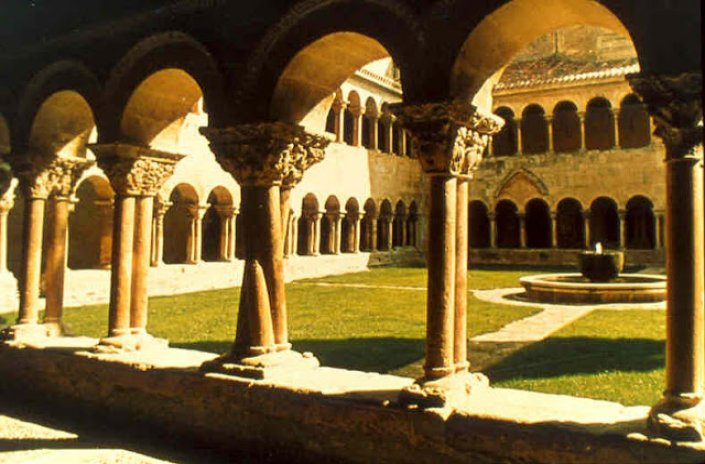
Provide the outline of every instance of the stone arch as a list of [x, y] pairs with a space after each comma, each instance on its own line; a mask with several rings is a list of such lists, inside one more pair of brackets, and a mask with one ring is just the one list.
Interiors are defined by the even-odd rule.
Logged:
[[105, 87], [105, 100], [112, 116], [106, 129], [105, 134], [101, 134], [101, 140], [109, 143], [120, 139], [123, 114], [136, 89], [151, 76], [163, 70], [177, 70], [189, 76], [197, 85], [204, 101], [203, 106], [207, 108], [212, 125], [217, 126], [222, 120], [226, 106], [223, 79], [217, 63], [207, 48], [191, 36], [179, 31], [166, 31], [144, 38], [129, 50], [112, 70]]
[[[370, 61], [390, 55], [401, 69], [401, 77], [406, 88], [406, 80], [414, 81], [414, 76], [405, 77], [414, 67], [420, 50], [425, 49], [423, 30], [412, 10], [400, 0], [336, 0], [325, 2], [305, 0], [293, 7], [265, 35], [255, 48], [245, 68], [249, 71], [243, 76], [238, 76], [239, 84], [235, 100], [235, 107], [252, 109], [242, 116], [260, 120], [273, 118], [290, 122], [298, 122], [324, 97], [328, 95], [355, 71]], [[316, 70], [319, 85], [312, 87], [303, 86], [303, 92], [299, 91], [304, 80], [305, 69]], [[334, 35], [338, 36], [319, 50], [311, 49], [310, 46]], [[379, 47], [367, 48], [370, 40], [377, 42], [385, 51], [383, 55], [378, 54]], [[335, 49], [328, 55], [320, 52], [332, 45]], [[293, 95], [300, 95], [296, 102], [285, 102]], [[376, 17], [376, 21], [369, 21], [369, 17]], [[367, 40], [358, 41], [361, 36]], [[333, 63], [334, 69], [326, 63]]]
[[357, 242], [357, 229], [359, 223], [360, 209], [359, 204], [356, 198], [352, 197], [347, 200], [345, 207], [345, 216], [342, 222], [341, 239], [341, 252], [346, 253], [352, 253], [356, 252], [359, 245]]
[[406, 232], [407, 234], [406, 224], [408, 217], [408, 211], [406, 205], [403, 200], [399, 200], [395, 206], [392, 228], [393, 237], [392, 238], [392, 247], [401, 247], [406, 245]]
[[470, 248], [490, 248], [491, 244], [489, 210], [486, 204], [479, 200], [474, 200], [469, 203], [468, 221], [469, 243]]
[[[377, 104], [373, 97], [368, 97], [365, 104], [365, 111], [362, 118], [362, 145], [367, 149], [376, 148], [376, 122], [378, 115]], [[373, 144], [373, 139], [375, 143]]]
[[626, 205], [626, 216], [625, 220], [626, 232], [626, 241], [625, 248], [632, 249], [654, 249], [656, 246], [656, 221], [653, 209], [653, 204], [651, 200], [644, 196], [638, 195], [631, 198]]
[[[57, 138], [55, 145], [72, 146], [67, 154], [85, 155], [85, 144], [98, 124], [102, 125], [103, 112], [101, 102], [102, 89], [98, 80], [92, 72], [80, 62], [72, 60], [62, 60], [45, 67], [30, 79], [19, 103], [16, 121], [12, 128], [14, 131], [12, 139], [15, 143], [13, 149], [17, 152], [23, 152], [29, 149], [37, 149], [31, 145], [37, 142], [37, 131], [49, 132], [39, 137], [48, 139]], [[37, 127], [37, 117], [46, 118], [41, 129]], [[91, 127], [84, 127], [92, 123]]]
[[392, 227], [393, 215], [394, 215], [391, 201], [388, 199], [381, 201], [377, 227], [377, 249], [383, 251], [390, 251], [392, 243]]
[[356, 133], [357, 127], [358, 129], [356, 122], [360, 116], [361, 112], [361, 106], [359, 94], [354, 89], [348, 93], [347, 104], [345, 107], [343, 123], [344, 131], [344, 142], [349, 145], [354, 146], [359, 145], [359, 139]]
[[539, 104], [530, 104], [523, 110], [521, 124], [522, 143], [521, 152], [525, 154], [536, 154], [548, 152], [548, 128], [544, 110]]
[[504, 199], [498, 202], [495, 207], [496, 239], [498, 248], [519, 248], [521, 243], [520, 236], [521, 232], [518, 209], [516, 205], [513, 201]]
[[562, 101], [555, 105], [553, 112], [552, 124], [553, 128], [553, 143], [554, 151], [558, 153], [576, 151], [580, 149], [582, 144], [581, 137], [581, 122], [578, 113], [578, 108], [576, 104], [570, 101]]
[[615, 12], [603, 4], [589, 0], [547, 0], [539, 2], [532, 0], [514, 0], [503, 2], [501, 6], [487, 5], [484, 11], [478, 11], [476, 17], [483, 18], [476, 24], [463, 24], [461, 11], [469, 9], [478, 10], [476, 3], [468, 0], [456, 0], [439, 6], [452, 18], [457, 16], [458, 29], [466, 31], [464, 39], [454, 60], [450, 76], [450, 95], [458, 99], [472, 98], [492, 77], [497, 78], [502, 68], [526, 45], [545, 34], [564, 27], [575, 25], [589, 25], [603, 27], [630, 38], [630, 33]]
[[340, 203], [336, 196], [332, 195], [327, 198], [324, 206], [325, 212], [324, 216], [321, 221], [320, 234], [320, 254], [335, 254], [337, 251], [337, 238], [340, 216]]
[[508, 197], [512, 199], [517, 203], [522, 203], [526, 198], [539, 197], [547, 197], [549, 193], [548, 189], [542, 180], [531, 171], [522, 168], [507, 175], [500, 183], [494, 195], [496, 199]]
[[392, 122], [392, 116], [390, 112], [388, 103], [383, 102], [381, 106], [380, 116], [377, 120], [377, 133], [378, 137], [377, 142], [378, 151], [385, 153], [391, 153], [391, 147], [390, 132], [389, 128]]
[[163, 259], [166, 264], [177, 264], [194, 263], [194, 247], [198, 246], [195, 242], [194, 222], [199, 214], [199, 198], [196, 190], [191, 184], [181, 183], [174, 187], [170, 194], [169, 199], [171, 205], [164, 216], [164, 246]]
[[586, 234], [583, 207], [581, 203], [576, 199], [572, 198], [564, 198], [557, 204], [556, 211], [556, 243], [558, 248], [565, 249], [580, 249], [585, 247], [585, 235]]
[[496, 109], [494, 113], [504, 119], [505, 123], [499, 133], [494, 136], [492, 141], [493, 145], [493, 156], [511, 156], [517, 154], [517, 131], [518, 129], [514, 114], [511, 108], [504, 106]]
[[530, 248], [535, 248], [539, 249], [551, 247], [552, 237], [552, 226], [550, 210], [548, 205], [543, 199], [535, 198], [526, 203], [525, 208], [526, 247]]
[[377, 235], [374, 225], [377, 220], [377, 206], [374, 200], [370, 198], [364, 203], [364, 216], [361, 222], [361, 242], [360, 246], [362, 251], [375, 251], [377, 248], [377, 243], [376, 239]]
[[616, 201], [607, 197], [599, 197], [592, 202], [590, 208], [590, 242], [592, 247], [599, 242], [605, 247], [610, 248], [618, 248], [620, 244], [620, 221], [618, 211], [618, 207]]
[[232, 195], [228, 189], [222, 186], [217, 186], [211, 190], [207, 198], [208, 207], [203, 217], [202, 224], [202, 229], [201, 254], [203, 261], [225, 261], [227, 258], [229, 221], [232, 214], [233, 207], [233, 199]]
[[600, 97], [595, 97], [588, 102], [585, 115], [585, 147], [589, 150], [607, 150], [615, 147], [615, 121], [611, 103], [606, 98]]
[[106, 269], [110, 267], [111, 259], [113, 216], [113, 206], [114, 192], [108, 180], [101, 176], [94, 175], [86, 178], [79, 183], [76, 190], [75, 196], [78, 201], [73, 212], [69, 218], [68, 267], [72, 269]]
[[618, 121], [619, 129], [619, 146], [623, 148], [637, 148], [649, 145], [651, 142], [651, 133], [650, 117], [646, 107], [636, 94], [629, 94], [621, 101]]
[[320, 224], [320, 209], [317, 197], [313, 193], [308, 193], [302, 200], [301, 215], [299, 219], [298, 230], [298, 255], [311, 256], [318, 254], [316, 246], [317, 236], [320, 232], [317, 228], [316, 224]]

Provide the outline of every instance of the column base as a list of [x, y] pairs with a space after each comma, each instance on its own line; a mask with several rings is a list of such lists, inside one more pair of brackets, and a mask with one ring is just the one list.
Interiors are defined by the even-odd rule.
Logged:
[[21, 323], [3, 329], [0, 333], [0, 340], [23, 343], [27, 343], [40, 342], [47, 339], [48, 335], [47, 329], [44, 324], [34, 323]]
[[658, 435], [673, 441], [692, 442], [699, 442], [705, 439], [703, 431], [705, 423], [705, 405], [702, 398], [694, 396], [690, 397], [686, 396], [672, 397], [667, 396], [652, 407], [647, 420], [649, 428]]
[[168, 348], [169, 344], [168, 340], [155, 337], [145, 332], [145, 333], [117, 335], [100, 339], [99, 343], [93, 349], [94, 352], [104, 354], [118, 354], [130, 352], [153, 350], [160, 350]]
[[460, 404], [466, 400], [473, 390], [485, 388], [489, 388], [489, 380], [485, 375], [480, 373], [459, 372], [438, 379], [428, 380], [424, 378], [417, 380], [415, 384], [405, 388], [400, 393], [398, 399], [399, 404], [406, 407], [433, 408], [438, 408]]
[[66, 329], [64, 325], [61, 321], [48, 321], [50, 322], [45, 321], [43, 325], [45, 326], [47, 337], [62, 337], [68, 334]]
[[256, 356], [244, 357], [231, 354], [225, 354], [213, 360], [203, 363], [200, 368], [201, 372], [212, 373], [218, 373], [261, 380], [268, 379], [285, 374], [314, 369], [320, 366], [318, 359], [310, 352], [301, 353], [291, 350], [268, 353]]

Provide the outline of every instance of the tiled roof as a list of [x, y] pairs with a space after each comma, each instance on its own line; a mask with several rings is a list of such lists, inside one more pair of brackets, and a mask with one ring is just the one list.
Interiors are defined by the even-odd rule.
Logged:
[[505, 70], [500, 80], [495, 86], [494, 90], [505, 90], [553, 84], [567, 83], [576, 81], [599, 80], [639, 72], [639, 66], [636, 58], [631, 58], [614, 61], [597, 61], [577, 60], [559, 56], [552, 56], [533, 60], [518, 61], [510, 64]]

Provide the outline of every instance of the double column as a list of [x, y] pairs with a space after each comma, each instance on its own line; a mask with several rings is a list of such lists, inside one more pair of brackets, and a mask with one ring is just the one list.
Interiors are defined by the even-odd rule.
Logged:
[[286, 197], [282, 203], [281, 186], [292, 187], [298, 183], [309, 166], [322, 160], [329, 141], [324, 138], [306, 133], [302, 127], [281, 123], [263, 123], [237, 126], [223, 129], [202, 129], [219, 161], [240, 185], [242, 194], [241, 207], [244, 229], [241, 233], [244, 240], [245, 267], [238, 313], [237, 331], [234, 344], [230, 352], [201, 366], [203, 370], [264, 378], [279, 367], [305, 366], [310, 367], [319, 365], [316, 359], [292, 351], [288, 338], [287, 315], [283, 268], [283, 212], [290, 209]]
[[471, 105], [458, 102], [443, 102], [411, 106], [399, 105], [391, 106], [411, 135], [424, 171], [429, 177], [430, 190], [429, 237], [427, 257], [428, 276], [426, 354], [423, 377], [410, 392], [419, 402], [431, 404], [444, 404], [453, 394], [466, 392], [465, 375], [457, 377], [464, 380], [459, 383], [453, 381], [456, 374], [465, 374], [468, 368], [466, 331], [467, 271], [467, 211], [468, 189], [471, 174], [478, 166], [491, 136], [501, 129], [502, 121], [493, 115], [482, 115]]
[[[11, 158], [14, 170], [18, 175], [25, 199], [25, 209], [23, 237], [19, 284], [20, 303], [17, 323], [4, 334], [10, 338], [17, 339], [64, 335], [62, 321], [66, 255], [66, 243], [70, 198], [82, 174], [93, 162], [82, 158], [34, 155], [28, 155], [21, 157]], [[46, 306], [44, 324], [40, 326], [38, 309], [42, 263], [44, 222], [48, 202], [51, 202], [52, 212], [47, 233], [46, 268]]]
[[14, 205], [14, 196], [17, 180], [13, 179], [6, 185], [0, 185], [0, 190], [3, 194], [0, 194], [0, 280], [2, 280], [3, 276], [9, 275], [8, 267], [8, 217], [10, 212]]
[[628, 77], [631, 85], [646, 103], [656, 123], [655, 134], [663, 139], [666, 150], [666, 187], [667, 191], [666, 232], [667, 298], [666, 384], [662, 399], [652, 407], [648, 423], [654, 431], [669, 439], [689, 441], [702, 441], [705, 437], [704, 431], [705, 413], [703, 384], [705, 380], [704, 279], [704, 270], [703, 177], [702, 76], [699, 72], [672, 76], [637, 74]]
[[166, 342], [157, 340], [147, 334], [148, 296], [148, 273], [150, 264], [154, 207], [154, 198], [164, 183], [173, 174], [176, 164], [184, 155], [158, 151], [144, 147], [120, 143], [93, 145], [92, 149], [97, 156], [99, 166], [103, 169], [116, 193], [113, 226], [113, 238], [111, 258], [111, 273], [108, 335], [99, 342], [98, 350], [108, 352], [132, 351], [152, 347], [165, 346]]

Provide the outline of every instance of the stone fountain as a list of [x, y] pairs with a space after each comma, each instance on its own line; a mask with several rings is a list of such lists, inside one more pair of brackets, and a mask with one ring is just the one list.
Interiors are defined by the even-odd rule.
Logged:
[[623, 274], [624, 254], [619, 251], [604, 250], [601, 243], [597, 243], [594, 250], [580, 252], [578, 259], [578, 267], [581, 273], [551, 274], [522, 277], [519, 281], [526, 291], [525, 297], [532, 301], [561, 304], [650, 303], [664, 301], [666, 296], [666, 280], [665, 276], [642, 274]]

